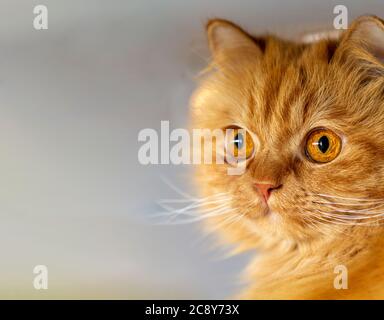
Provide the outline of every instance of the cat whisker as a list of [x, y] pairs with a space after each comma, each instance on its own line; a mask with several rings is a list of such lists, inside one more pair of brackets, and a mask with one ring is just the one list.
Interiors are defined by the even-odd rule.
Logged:
[[352, 222], [346, 222], [346, 221], [330, 219], [329, 221], [330, 221], [335, 224], [347, 226], [363, 226], [367, 227], [374, 226], [380, 226], [384, 224], [380, 222], [383, 220], [384, 220], [384, 219], [377, 219], [373, 221], [361, 222], [356, 221]]
[[[223, 226], [228, 226], [230, 222], [234, 220], [234, 218], [237, 218], [242, 215], [236, 214], [232, 214], [226, 218], [215, 226], [214, 230], [211, 231], [215, 231], [219, 229], [225, 227]], [[235, 209], [231, 210], [234, 211], [234, 210]]]
[[[209, 201], [194, 203], [191, 204], [183, 208], [179, 209], [174, 209], [173, 212], [176, 213], [182, 213], [187, 211], [191, 209], [200, 208], [209, 205], [219, 203], [227, 202], [231, 199], [229, 198], [224, 198], [226, 199], [222, 199]], [[163, 203], [159, 203], [160, 206], [164, 206], [164, 204]]]
[[[309, 212], [305, 212], [306, 215], [303, 217], [307, 220], [310, 221], [313, 228], [314, 229], [324, 234], [324, 235], [328, 235], [329, 234], [325, 231], [331, 230], [333, 232], [341, 233], [347, 236], [351, 236], [344, 231], [345, 230], [340, 230], [341, 226], [339, 225], [330, 224], [329, 220], [327, 220], [313, 213]], [[320, 225], [325, 228], [319, 228], [318, 225]]]
[[197, 198], [191, 199], [162, 199], [157, 203], [178, 203], [197, 202], [203, 202], [208, 199], [219, 197], [227, 196], [229, 194], [224, 192], [223, 192], [221, 193], [215, 194], [204, 198], [200, 198], [196, 199]]
[[365, 214], [367, 215], [345, 215], [338, 213], [336, 214], [331, 212], [327, 212], [320, 210], [315, 209], [315, 211], [319, 212], [320, 214], [327, 215], [333, 217], [340, 218], [338, 219], [355, 220], [361, 220], [370, 219], [378, 217], [382, 217], [384, 216], [384, 212], [374, 213], [370, 214], [372, 215]]
[[322, 197], [334, 199], [341, 199], [346, 200], [363, 202], [367, 202], [372, 203], [370, 202], [375, 202], [380, 201], [378, 202], [383, 202], [383, 199], [371, 199], [361, 198], [345, 197], [332, 195], [319, 193], [314, 193], [308, 192], [309, 195]]
[[317, 227], [318, 224], [320, 224], [329, 228], [331, 227], [330, 225], [326, 223], [327, 221], [315, 214], [309, 212], [305, 212], [304, 220], [312, 222], [312, 226], [313, 225]]
[[361, 206], [378, 205], [383, 205], [384, 207], [384, 201], [374, 201], [370, 203], [348, 203], [332, 202], [314, 201], [311, 202], [313, 203], [323, 205], [332, 205], [345, 206]]
[[323, 221], [329, 224], [341, 225], [346, 226], [367, 226], [380, 225], [379, 222], [383, 220], [384, 220], [384, 214], [380, 214], [380, 216], [374, 217], [373, 216], [373, 220], [371, 216], [371, 221], [360, 221], [363, 219], [345, 219], [345, 217], [341, 217], [338, 215], [334, 215], [329, 213], [323, 212], [318, 212], [318, 214], [311, 213], [307, 212], [307, 214], [311, 214], [315, 219], [318, 219]]
[[[236, 217], [238, 218], [235, 222], [238, 220], [240, 220], [245, 214], [246, 213], [241, 214], [233, 213], [235, 214], [231, 214], [222, 221], [218, 223], [213, 227], [209, 228], [196, 242], [195, 244], [201, 243], [202, 242], [219, 229], [222, 228], [224, 228], [231, 224]], [[233, 211], [239, 210], [237, 208], [233, 208]]]
[[214, 210], [214, 211], [204, 215], [199, 215], [196, 217], [192, 219], [185, 219], [177, 221], [166, 221], [168, 222], [158, 223], [161, 224], [171, 225], [188, 224], [198, 222], [204, 220], [208, 218], [224, 215], [229, 213], [234, 210], [227, 207], [217, 210]]
[[[162, 199], [156, 203], [166, 211], [152, 214], [152, 218], [165, 217], [169, 218], [167, 222], [168, 223], [182, 216], [184, 220], [188, 217], [195, 217], [189, 220], [198, 220], [221, 213], [222, 209], [228, 208], [228, 205], [231, 199], [228, 192], [222, 192], [201, 198], [195, 197], [183, 191], [162, 175], [161, 177], [162, 181], [166, 184], [179, 195], [184, 198], [178, 199]], [[182, 204], [188, 204], [184, 207], [180, 208], [175, 208], [175, 205], [179, 205]]]
[[178, 194], [183, 197], [187, 199], [195, 200], [199, 200], [197, 198], [183, 191], [172, 183], [171, 181], [164, 176], [160, 176], [160, 179], [173, 190]]
[[[161, 216], [177, 217], [181, 215], [186, 216], [194, 216], [201, 215], [207, 212], [227, 206], [229, 205], [230, 199], [225, 200], [209, 201], [191, 205], [185, 207], [180, 209], [176, 209], [172, 207], [168, 206], [164, 204], [158, 204], [167, 211], [151, 215], [154, 217], [163, 217]], [[213, 204], [218, 204], [214, 206], [209, 206]]]
[[322, 209], [327, 212], [330, 213], [337, 215], [343, 215], [352, 217], [353, 216], [357, 216], [366, 217], [373, 216], [377, 214], [384, 213], [383, 208], [381, 207], [374, 207], [370, 209], [353, 210], [349, 209], [343, 209], [332, 207], [333, 206], [329, 207], [324, 206]]

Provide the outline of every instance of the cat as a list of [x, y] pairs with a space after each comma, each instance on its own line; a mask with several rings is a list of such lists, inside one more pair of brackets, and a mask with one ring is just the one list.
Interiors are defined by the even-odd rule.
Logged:
[[203, 73], [199, 85], [191, 99], [191, 128], [225, 129], [230, 128], [235, 132], [247, 132], [225, 142], [239, 152], [243, 152], [246, 171], [240, 175], [228, 175], [226, 168], [229, 164], [201, 164], [196, 169], [196, 187], [206, 199], [222, 199], [208, 203], [206, 208], [227, 208], [206, 219], [205, 228], [216, 231], [221, 241], [235, 245], [235, 252], [255, 251], [255, 255], [245, 271], [247, 286], [236, 298], [247, 299], [384, 299], [384, 293], [384, 22], [376, 16], [363, 16], [358, 18], [336, 39], [322, 39], [309, 43], [288, 41], [272, 35], [254, 37], [232, 22], [220, 19], [209, 20], [206, 29], [212, 61]]

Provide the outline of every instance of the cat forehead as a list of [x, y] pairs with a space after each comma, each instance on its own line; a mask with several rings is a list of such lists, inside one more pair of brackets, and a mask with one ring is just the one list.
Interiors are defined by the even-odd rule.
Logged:
[[275, 67], [270, 70], [267, 68], [263, 69], [262, 75], [255, 75], [255, 79], [249, 81], [247, 91], [244, 87], [240, 88], [240, 97], [238, 98], [241, 102], [238, 108], [243, 109], [242, 112], [233, 107], [234, 117], [239, 118], [243, 121], [255, 123], [259, 126], [266, 127], [276, 125], [283, 123], [291, 126], [291, 128], [301, 126], [305, 123], [314, 123], [322, 119], [331, 121], [337, 112], [339, 114], [343, 112], [343, 106], [337, 107], [336, 104], [334, 91], [331, 84], [327, 78], [327, 72], [326, 67], [319, 64], [310, 67], [300, 64], [293, 63], [284, 67]]
[[[325, 124], [341, 128], [365, 122], [372, 127], [377, 127], [381, 118], [384, 122], [384, 114], [378, 110], [381, 104], [380, 91], [382, 87], [378, 81], [373, 81], [357, 68], [350, 69], [351, 64], [345, 64], [340, 57], [334, 54], [340, 44], [336, 41], [323, 40], [312, 44], [298, 44], [271, 37], [264, 39], [262, 56], [258, 53], [236, 51], [236, 59], [221, 60], [217, 59], [212, 79], [202, 86], [199, 102], [202, 111], [208, 111], [206, 118], [214, 116], [215, 122], [219, 119], [220, 124], [237, 123], [253, 130], [267, 132], [273, 128], [274, 132], [289, 128], [291, 132], [295, 132], [303, 127], [308, 128]], [[373, 113], [378, 116], [372, 118]]]
[[335, 39], [323, 39], [316, 42], [309, 43], [288, 41], [274, 36], [264, 36], [266, 37], [254, 38], [255, 42], [262, 48], [263, 55], [261, 60], [263, 64], [270, 68], [279, 67], [283, 68], [292, 65], [302, 66], [315, 64], [318, 63], [329, 63], [331, 60], [339, 44], [339, 40]]

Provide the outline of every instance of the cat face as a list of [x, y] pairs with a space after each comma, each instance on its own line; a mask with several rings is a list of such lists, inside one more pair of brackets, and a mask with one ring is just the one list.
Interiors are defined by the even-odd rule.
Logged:
[[[384, 26], [380, 19], [373, 17], [361, 17], [336, 41], [324, 40], [311, 44], [299, 44], [286, 41], [270, 36], [263, 38], [252, 38], [238, 27], [226, 21], [216, 20], [209, 23], [207, 28], [213, 63], [192, 100], [192, 122], [194, 128], [223, 129], [244, 129], [247, 133], [225, 142], [243, 150], [248, 154], [245, 160], [246, 169], [242, 175], [228, 175], [226, 167], [231, 164], [201, 165], [198, 170], [198, 188], [207, 196], [224, 193], [229, 196], [228, 211], [238, 223], [231, 223], [228, 228], [241, 237], [260, 237], [292, 239], [298, 241], [313, 239], [320, 236], [337, 235], [358, 225], [372, 227], [379, 225], [384, 216]], [[224, 221], [228, 218], [224, 215], [215, 219]]]

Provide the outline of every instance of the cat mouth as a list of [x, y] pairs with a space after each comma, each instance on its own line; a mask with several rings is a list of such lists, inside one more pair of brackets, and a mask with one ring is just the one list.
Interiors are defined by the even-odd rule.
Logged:
[[270, 216], [273, 212], [273, 211], [267, 203], [263, 203], [261, 204], [260, 213], [262, 217], [266, 217]]
[[260, 213], [262, 217], [269, 218], [275, 220], [279, 218], [277, 217], [281, 217], [281, 216], [279, 212], [275, 206], [274, 207], [273, 203], [266, 202], [262, 202], [260, 205]]

